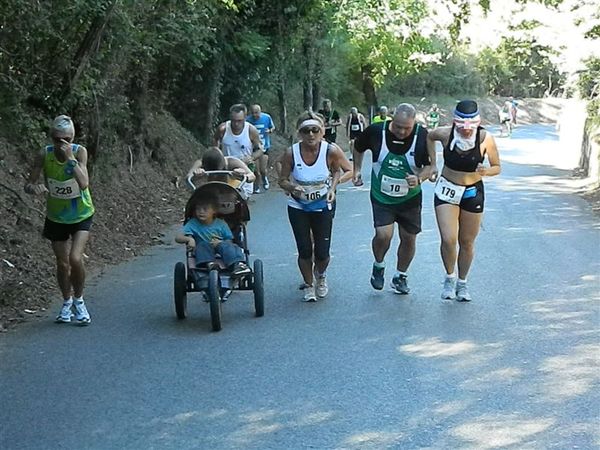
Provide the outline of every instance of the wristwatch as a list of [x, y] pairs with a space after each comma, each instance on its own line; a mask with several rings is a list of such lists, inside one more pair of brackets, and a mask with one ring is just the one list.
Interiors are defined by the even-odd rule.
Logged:
[[71, 168], [73, 168], [77, 166], [78, 165], [78, 161], [75, 159], [69, 159], [67, 162], [67, 166]]

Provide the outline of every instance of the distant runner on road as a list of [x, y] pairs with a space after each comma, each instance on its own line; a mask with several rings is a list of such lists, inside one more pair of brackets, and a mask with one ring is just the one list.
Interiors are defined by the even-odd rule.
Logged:
[[[73, 142], [75, 134], [74, 125], [70, 117], [61, 114], [53, 120], [49, 132], [54, 145], [46, 146], [35, 159], [28, 182], [25, 186], [25, 193], [37, 195], [47, 194], [47, 214], [42, 235], [51, 241], [53, 251], [56, 258], [57, 278], [63, 298], [63, 306], [55, 321], [65, 323], [71, 322], [74, 308], [76, 321], [84, 326], [92, 322], [83, 297], [85, 279], [85, 271], [83, 257], [84, 248], [88, 240], [93, 217], [95, 210], [89, 189], [89, 177], [87, 169], [87, 148]], [[39, 185], [38, 180], [43, 172], [44, 183]]]
[[438, 127], [440, 118], [438, 105], [434, 103], [431, 107], [428, 113], [427, 120], [427, 125], [429, 130], [432, 130]]
[[[428, 142], [433, 146], [437, 140], [444, 145], [443, 153], [444, 163], [442, 173], [436, 183], [434, 199], [436, 217], [441, 238], [441, 255], [446, 272], [443, 290], [441, 295], [442, 299], [455, 299], [459, 301], [471, 301], [471, 296], [467, 287], [467, 276], [474, 257], [474, 243], [479, 231], [484, 209], [484, 193], [483, 176], [497, 176], [501, 170], [497, 147], [492, 135], [480, 126], [481, 120], [477, 103], [472, 100], [464, 100], [458, 103], [454, 111], [454, 121], [452, 126], [441, 127], [429, 133]], [[486, 156], [490, 165], [486, 167], [483, 163]], [[455, 267], [458, 263], [458, 282], [455, 273]]]
[[373, 289], [382, 290], [384, 285], [385, 256], [390, 246], [394, 232], [394, 224], [398, 223], [400, 242], [397, 253], [396, 271], [391, 282], [392, 287], [397, 294], [408, 294], [407, 272], [416, 250], [416, 238], [421, 229], [421, 207], [422, 201], [421, 182], [429, 179], [435, 166], [435, 148], [427, 149], [427, 130], [416, 123], [416, 111], [413, 105], [403, 103], [398, 106], [392, 120], [371, 125], [356, 139], [354, 153], [354, 184], [358, 186], [363, 184], [361, 174], [364, 151], [371, 150], [373, 163], [370, 193], [375, 231], [372, 241], [374, 260], [371, 278]]
[[353, 149], [355, 140], [364, 130], [368, 125], [366, 119], [362, 113], [360, 113], [356, 107], [352, 107], [348, 116], [346, 123], [346, 133], [349, 140], [350, 152], [350, 157], [352, 158]]
[[332, 109], [331, 101], [328, 99], [323, 100], [323, 107], [317, 112], [323, 116], [325, 123], [325, 132], [324, 137], [328, 142], [332, 143], [336, 143], [337, 133], [337, 127], [342, 124], [339, 114], [335, 109]]
[[308, 110], [298, 118], [297, 129], [301, 140], [288, 149], [281, 159], [281, 171], [278, 184], [289, 195], [288, 204], [288, 215], [298, 250], [298, 265], [304, 281], [304, 301], [313, 302], [325, 297], [328, 292], [326, 272], [330, 259], [330, 250], [332, 226], [335, 212], [336, 188], [338, 184], [349, 180], [352, 175], [351, 166], [340, 147], [325, 140], [325, 125], [322, 117]]
[[384, 122], [390, 120], [391, 118], [388, 114], [388, 110], [387, 106], [381, 106], [379, 109], [379, 113], [374, 118], [373, 116], [372, 123], [370, 124], [374, 124]]
[[501, 127], [501, 137], [506, 136], [510, 137], [512, 133], [513, 124], [512, 113], [512, 105], [507, 99], [503, 105], [499, 112], [499, 119]]
[[270, 135], [275, 131], [275, 125], [270, 115], [266, 113], [262, 112], [260, 105], [255, 104], [250, 107], [251, 114], [245, 119], [251, 124], [255, 126], [259, 133], [264, 152], [257, 161], [257, 167], [255, 171], [256, 179], [255, 193], [260, 193], [260, 189], [261, 183], [265, 190], [268, 190], [270, 186], [268, 178], [268, 162], [269, 156], [268, 154], [271, 147], [271, 139]]

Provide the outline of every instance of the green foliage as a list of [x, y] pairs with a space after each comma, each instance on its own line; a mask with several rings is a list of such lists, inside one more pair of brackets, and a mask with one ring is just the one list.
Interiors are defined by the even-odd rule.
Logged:
[[585, 69], [580, 72], [578, 83], [579, 90], [583, 98], [592, 99], [600, 97], [600, 58], [595, 57], [585, 60]]
[[415, 0], [391, 0], [387, 2], [382, 2], [378, 0], [346, 0], [335, 16], [335, 20], [338, 27], [339, 38], [348, 43], [351, 49], [350, 58], [350, 63], [357, 67], [372, 67], [372, 75], [374, 83], [380, 86], [389, 74], [402, 75], [414, 72], [424, 64], [418, 54], [425, 53], [429, 50], [429, 40], [421, 35], [418, 25], [428, 14], [427, 2]]
[[457, 49], [458, 50], [444, 58], [443, 62], [433, 65], [429, 65], [420, 72], [391, 80], [386, 83], [389, 87], [385, 90], [403, 94], [401, 95], [423, 96], [447, 94], [456, 96], [465, 93], [469, 93], [478, 95], [486, 93], [486, 86], [482, 76], [478, 69], [475, 57]]
[[[133, 147], [140, 156], [151, 157], [153, 142], [148, 133], [149, 117], [156, 111], [167, 110], [198, 136], [208, 140], [216, 120], [224, 118], [231, 103], [260, 101], [268, 110], [287, 108], [295, 113], [301, 109], [308, 88], [312, 89], [313, 104], [326, 95], [342, 108], [373, 102], [367, 90], [412, 95], [479, 93], [489, 92], [501, 95], [539, 96], [561, 87], [563, 79], [552, 62], [556, 51], [533, 40], [528, 33], [540, 27], [535, 19], [518, 25], [525, 37], [504, 39], [498, 48], [485, 50], [475, 57], [453, 43], [463, 24], [467, 22], [476, 3], [468, 0], [440, 0], [434, 7], [453, 11], [449, 24], [449, 41], [426, 32], [431, 2], [424, 0], [201, 0], [74, 0], [70, 2], [41, 2], [37, 0], [5, 0], [0, 3], [0, 133], [38, 146], [43, 141], [46, 125], [52, 116], [64, 112], [74, 116], [80, 137], [98, 143], [99, 148], [90, 147], [98, 157], [106, 157], [105, 146]], [[490, 0], [479, 0], [480, 7], [489, 11]], [[557, 7], [561, 1], [547, 0], [542, 3]]]
[[504, 38], [496, 49], [489, 48], [485, 49], [480, 53], [477, 66], [489, 89], [489, 93], [504, 96], [512, 95], [526, 97], [541, 97], [560, 89], [564, 80], [563, 76], [552, 62], [551, 57], [555, 55], [557, 51], [547, 46], [538, 44], [534, 39], [526, 39]]

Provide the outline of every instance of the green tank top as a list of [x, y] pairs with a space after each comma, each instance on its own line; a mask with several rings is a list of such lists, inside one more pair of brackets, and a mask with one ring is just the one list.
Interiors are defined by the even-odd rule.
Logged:
[[[66, 224], [78, 223], [92, 216], [95, 212], [89, 188], [81, 190], [78, 185], [74, 175], [66, 173], [67, 166], [65, 162], [60, 162], [56, 159], [53, 146], [46, 146], [43, 168], [46, 184], [49, 191], [47, 199], [47, 215], [48, 219], [54, 222]], [[73, 154], [76, 155], [80, 147], [78, 144], [73, 144]]]
[[380, 203], [393, 205], [403, 203], [419, 194], [422, 190], [420, 185], [410, 188], [405, 178], [407, 175], [416, 173], [416, 166], [414, 158], [414, 152], [416, 145], [419, 129], [419, 125], [417, 124], [412, 144], [408, 151], [404, 154], [400, 155], [389, 152], [386, 141], [386, 126], [382, 126], [382, 141], [378, 159], [373, 165], [371, 180], [371, 196]]

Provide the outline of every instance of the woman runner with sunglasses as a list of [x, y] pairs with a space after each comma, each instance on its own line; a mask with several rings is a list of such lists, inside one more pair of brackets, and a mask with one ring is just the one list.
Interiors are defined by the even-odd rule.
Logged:
[[[471, 296], [467, 288], [467, 277], [474, 255], [474, 243], [479, 231], [484, 208], [484, 188], [482, 180], [483, 176], [494, 176], [499, 174], [501, 170], [499, 156], [494, 138], [480, 126], [481, 120], [477, 103], [472, 100], [463, 100], [455, 106], [453, 126], [439, 127], [428, 134], [428, 140], [432, 143], [439, 140], [443, 145], [444, 166], [435, 188], [434, 201], [436, 217], [441, 237], [441, 255], [446, 272], [446, 276], [442, 293], [442, 299], [455, 299], [459, 301], [471, 301]], [[455, 264], [458, 264], [458, 282], [455, 275]], [[486, 154], [490, 166], [483, 165]]]
[[281, 159], [281, 170], [279, 178], [279, 186], [290, 195], [288, 202], [288, 215], [298, 250], [298, 265], [304, 281], [304, 301], [312, 302], [327, 295], [326, 270], [330, 260], [329, 252], [333, 218], [335, 211], [336, 186], [352, 178], [351, 166], [340, 147], [324, 140], [325, 127], [323, 119], [319, 115], [307, 110], [299, 118], [296, 125], [301, 139], [285, 152]]

